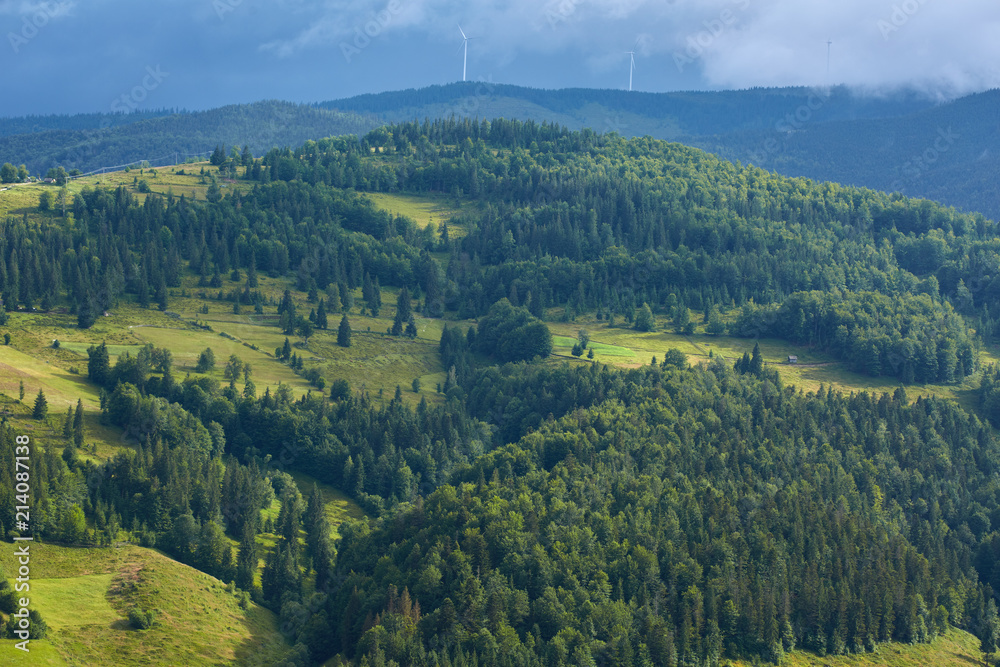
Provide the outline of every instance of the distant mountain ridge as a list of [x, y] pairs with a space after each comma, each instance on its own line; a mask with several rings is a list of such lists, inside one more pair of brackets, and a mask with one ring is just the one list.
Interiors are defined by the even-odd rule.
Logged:
[[[339, 134], [362, 135], [381, 124], [441, 117], [504, 118], [544, 122], [630, 136], [648, 135], [701, 148], [735, 162], [750, 163], [785, 175], [840, 182], [930, 199], [1000, 220], [1000, 194], [996, 185], [1000, 171], [1000, 91], [994, 90], [942, 103], [913, 90], [877, 95], [847, 89], [763, 88], [733, 91], [652, 93], [589, 89], [544, 90], [487, 82], [463, 82], [359, 96], [307, 105], [273, 101], [223, 107], [203, 112], [149, 112], [142, 117], [106, 115], [56, 116], [0, 119], [0, 162], [25, 163], [34, 174], [56, 165], [88, 171], [138, 160], [211, 151], [216, 144], [249, 145], [257, 155], [275, 146], [294, 146], [308, 140]], [[33, 127], [50, 128], [40, 132], [22, 133]]]
[[0, 117], [0, 137], [21, 134], [37, 133], [52, 130], [93, 130], [131, 124], [142, 120], [186, 112], [181, 110], [167, 109], [139, 111], [128, 114], [88, 113], [69, 115], [32, 115], [17, 117]]
[[[933, 107], [936, 101], [913, 91], [902, 91], [889, 96], [869, 96], [858, 94], [843, 86], [821, 91], [805, 88], [761, 88], [731, 91], [651, 93], [610, 89], [537, 89], [485, 82], [467, 82], [366, 95], [320, 103], [320, 107], [351, 112], [368, 113], [393, 122], [436, 117], [452, 111], [457, 116], [477, 116], [482, 119], [501, 117], [557, 122], [573, 129], [589, 127], [598, 131], [614, 131], [630, 136], [649, 134], [657, 138], [668, 139], [771, 127], [803, 105], [811, 105], [810, 116], [817, 122], [898, 116]], [[594, 123], [595, 116], [604, 115], [604, 128]]]
[[731, 160], [739, 160], [784, 174], [837, 182], [932, 199], [967, 210], [981, 212], [994, 219], [1000, 219], [1000, 96], [1000, 90], [991, 90], [895, 118], [875, 118], [809, 124], [791, 131], [740, 131], [709, 137], [700, 137], [687, 142]]
[[4, 135], [4, 127], [24, 125], [23, 119], [0, 119], [0, 163], [25, 164], [32, 174], [42, 173], [54, 166], [80, 170], [85, 173], [101, 168], [127, 164], [142, 160], [162, 160], [159, 164], [171, 163], [191, 155], [205, 155], [218, 144], [241, 147], [248, 145], [258, 156], [274, 147], [296, 146], [310, 139], [347, 134], [364, 134], [380, 124], [377, 118], [322, 109], [315, 106], [276, 101], [264, 101], [251, 104], [231, 105], [207, 111], [173, 113], [157, 117], [140, 116], [132, 122], [115, 125], [132, 117], [112, 114], [97, 114], [80, 119], [74, 116], [60, 117], [40, 117], [55, 128], [62, 117], [68, 127], [24, 134]]

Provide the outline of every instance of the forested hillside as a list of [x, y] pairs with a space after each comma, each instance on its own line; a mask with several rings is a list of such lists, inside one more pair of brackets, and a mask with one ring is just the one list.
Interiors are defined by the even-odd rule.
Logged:
[[[420, 665], [717, 665], [729, 660], [781, 662], [792, 650], [846, 656], [878, 650], [887, 642], [930, 643], [954, 626], [987, 638], [1000, 636], [997, 613], [1000, 439], [985, 419], [995, 418], [997, 371], [982, 369], [982, 343], [996, 331], [1000, 300], [1000, 238], [987, 218], [871, 190], [781, 177], [677, 144], [511, 121], [452, 120], [381, 127], [362, 137], [326, 138], [261, 156], [220, 154], [203, 172], [207, 200], [150, 191], [151, 173], [113, 190], [87, 187], [44, 211], [21, 209], [0, 223], [0, 332], [15, 336], [43, 321], [79, 338], [130, 313], [168, 313], [181, 300], [256, 316], [252, 327], [285, 342], [272, 352], [245, 341], [258, 363], [201, 352], [195, 367], [179, 368], [176, 331], [162, 344], [130, 347], [94, 341], [78, 374], [100, 393], [100, 422], [130, 443], [102, 460], [83, 449], [82, 404], [58, 419], [63, 431], [32, 454], [32, 524], [36, 537], [68, 544], [109, 544], [123, 538], [154, 547], [236, 586], [280, 615], [291, 664]], [[755, 353], [694, 365], [679, 351], [619, 369], [592, 359], [554, 360], [550, 327], [587, 314], [608, 331], [674, 331], [705, 336], [778, 337], [820, 350], [865, 373], [899, 380], [893, 394], [796, 389]], [[443, 370], [437, 391], [383, 393], [322, 358], [319, 345], [336, 345], [348, 363], [371, 369], [351, 348], [417, 341], [417, 320], [443, 322], [434, 346]], [[456, 201], [455, 213], [431, 226], [378, 207], [364, 192], [431, 194]], [[295, 472], [305, 472], [351, 496], [371, 517], [330, 530], [319, 488], [298, 487]], [[903, 384], [955, 384], [982, 376], [980, 414], [936, 398], [911, 400]], [[287, 384], [258, 389], [262, 366], [295, 370], [314, 390], [297, 396]], [[44, 423], [47, 408], [42, 390], [16, 403], [19, 423]], [[0, 426], [0, 457], [15, 456], [14, 428]], [[0, 524], [13, 526], [14, 497], [0, 498]], [[13, 470], [0, 468], [0, 494], [13, 494]], [[387, 330], [354, 327], [361, 316]], [[212, 327], [194, 320], [182, 335]]]
[[[836, 87], [828, 89], [770, 88], [730, 91], [657, 93], [580, 89], [544, 90], [487, 82], [467, 82], [333, 100], [313, 106], [266, 102], [193, 113], [185, 112], [146, 122], [167, 112], [147, 112], [129, 115], [101, 114], [0, 119], [0, 163], [26, 164], [32, 174], [45, 174], [52, 166], [84, 171], [138, 161], [211, 151], [217, 143], [250, 147], [258, 155], [273, 147], [294, 146], [304, 141], [337, 134], [362, 134], [382, 123], [454, 117], [481, 120], [501, 118], [560, 124], [567, 127], [678, 141], [713, 152], [726, 159], [793, 176], [832, 181], [931, 199], [1000, 219], [1000, 201], [992, 176], [997, 170], [998, 92], [992, 91], [944, 103], [913, 91], [875, 92]], [[332, 117], [319, 110], [343, 112]]]
[[812, 116], [805, 122], [796, 121], [781, 128], [732, 132], [715, 137], [702, 137], [689, 142], [731, 160], [739, 160], [786, 174], [861, 186], [932, 199], [971, 211], [979, 211], [993, 219], [1000, 219], [1000, 196], [995, 177], [1000, 166], [1000, 140], [996, 131], [1000, 118], [1000, 91], [994, 90], [959, 99], [948, 104], [895, 118], [840, 120], [818, 124]]
[[248, 145], [257, 155], [276, 147], [295, 145], [314, 137], [367, 132], [378, 123], [372, 119], [354, 114], [344, 114], [291, 103], [269, 101], [245, 105], [232, 105], [204, 112], [113, 114], [101, 114], [67, 117], [0, 119], [0, 163], [24, 164], [32, 175], [45, 175], [50, 168], [62, 166], [66, 171], [77, 170], [86, 173], [98, 169], [148, 161], [154, 166], [173, 163], [193, 155], [205, 157], [219, 144], [240, 148]]
[[0, 136], [37, 133], [52, 130], [94, 130], [132, 123], [151, 118], [155, 118], [183, 112], [163, 109], [146, 111], [137, 110], [129, 114], [114, 114], [94, 113], [67, 115], [36, 115], [0, 118]]
[[914, 92], [881, 93], [837, 87], [829, 89], [755, 89], [740, 91], [648, 93], [617, 90], [539, 90], [481, 82], [359, 96], [323, 103], [323, 107], [374, 114], [385, 121], [402, 122], [454, 115], [476, 119], [499, 118], [555, 122], [574, 129], [590, 128], [600, 132], [616, 132], [627, 137], [647, 135], [700, 147], [721, 157], [785, 174], [854, 185], [930, 199], [1000, 219], [1000, 196], [994, 183], [1000, 149], [995, 131], [1000, 118], [1000, 92], [992, 91], [941, 104]]

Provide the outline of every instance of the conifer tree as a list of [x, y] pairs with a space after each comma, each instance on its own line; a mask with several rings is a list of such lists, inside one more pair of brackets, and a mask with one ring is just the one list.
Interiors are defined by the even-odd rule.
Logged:
[[346, 348], [351, 346], [351, 336], [352, 332], [350, 324], [346, 314], [343, 316], [338, 329], [337, 344], [342, 347]]
[[41, 420], [46, 418], [48, 410], [47, 401], [42, 389], [40, 389], [35, 401], [32, 415], [34, 419]]
[[984, 655], [984, 662], [988, 665], [992, 665], [992, 654], [997, 651], [997, 643], [1000, 638], [1000, 619], [998, 616], [997, 606], [994, 600], [990, 599], [987, 604], [985, 615], [981, 623], [981, 627], [979, 635], [980, 641], [980, 649]]
[[320, 299], [316, 313], [316, 325], [318, 329], [326, 330], [328, 326], [328, 318], [326, 310], [325, 299]]
[[750, 361], [749, 372], [755, 375], [760, 376], [763, 370], [763, 362], [762, 355], [760, 350], [759, 343], [755, 343]]
[[253, 592], [254, 587], [254, 577], [258, 564], [258, 557], [256, 537], [256, 532], [248, 521], [244, 526], [243, 535], [238, 553], [235, 580], [235, 585], [242, 590]]
[[405, 287], [401, 290], [397, 300], [397, 304], [395, 318], [391, 330], [391, 335], [401, 335], [410, 319], [412, 312], [412, 306], [410, 294], [408, 289]]
[[88, 349], [88, 377], [97, 384], [103, 386], [107, 384], [110, 374], [110, 359], [106, 343], [102, 342], [102, 344], [96, 347], [92, 346]]

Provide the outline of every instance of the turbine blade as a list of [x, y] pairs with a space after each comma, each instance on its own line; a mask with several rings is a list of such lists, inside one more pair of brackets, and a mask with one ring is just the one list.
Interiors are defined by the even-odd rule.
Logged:
[[463, 38], [467, 40], [468, 38], [464, 32], [464, 31], [460, 25], [458, 26]]

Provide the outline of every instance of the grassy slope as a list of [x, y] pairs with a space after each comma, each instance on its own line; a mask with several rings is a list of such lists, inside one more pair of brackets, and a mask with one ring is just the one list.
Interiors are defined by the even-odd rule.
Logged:
[[[235, 597], [217, 580], [154, 551], [133, 546], [97, 549], [70, 548], [37, 543], [32, 545], [32, 595], [34, 603], [50, 626], [49, 638], [32, 645], [31, 664], [103, 664], [196, 665], [229, 664], [267, 665], [276, 663], [289, 650], [277, 629], [277, 617], [271, 612], [253, 604], [241, 611]], [[131, 629], [126, 619], [128, 610], [135, 606], [157, 610], [158, 625], [142, 633]], [[7, 544], [0, 552], [0, 560], [8, 574], [14, 569], [13, 550]], [[14, 654], [11, 639], [0, 642], [4, 665], [8, 655]]]
[[442, 195], [414, 195], [383, 193], [368, 193], [367, 195], [378, 207], [395, 215], [402, 215], [415, 221], [419, 227], [424, 228], [432, 224], [439, 229], [441, 223], [447, 221], [449, 230], [449, 239], [461, 238], [467, 231], [461, 226], [451, 222], [451, 218], [469, 206], [457, 206], [455, 198]]
[[[824, 657], [801, 651], [791, 652], [783, 664], [789, 667], [921, 667], [929, 666], [938, 667], [970, 667], [974, 665], [982, 665], [982, 655], [978, 650], [979, 640], [969, 633], [953, 628], [945, 636], [936, 638], [931, 644], [891, 644], [879, 646], [877, 653], [850, 656]], [[737, 662], [732, 663], [733, 667], [749, 667], [748, 663]]]
[[[661, 331], [645, 333], [622, 327], [626, 323], [619, 321], [619, 327], [611, 328], [588, 314], [571, 323], [549, 322], [554, 338], [554, 354], [571, 360], [570, 349], [576, 341], [580, 329], [588, 329], [597, 362], [626, 367], [648, 364], [654, 355], [661, 361], [667, 349], [676, 348], [686, 355], [690, 363], [707, 363], [710, 353], [731, 362], [751, 351], [755, 343], [759, 343], [765, 363], [776, 366], [783, 380], [805, 391], [816, 391], [821, 385], [832, 386], [844, 392], [868, 391], [878, 394], [884, 392], [891, 393], [903, 384], [889, 377], [872, 377], [849, 370], [846, 364], [827, 354], [807, 346], [795, 345], [779, 339], [745, 339], [699, 333], [687, 336]], [[908, 396], [913, 400], [920, 396], [937, 396], [955, 400], [967, 408], [974, 407], [974, 391], [978, 386], [978, 377], [972, 376], [960, 385], [905, 385]], [[979, 360], [984, 364], [997, 362], [997, 350], [988, 348], [981, 351]], [[798, 365], [789, 365], [786, 358], [790, 355], [798, 356]]]

